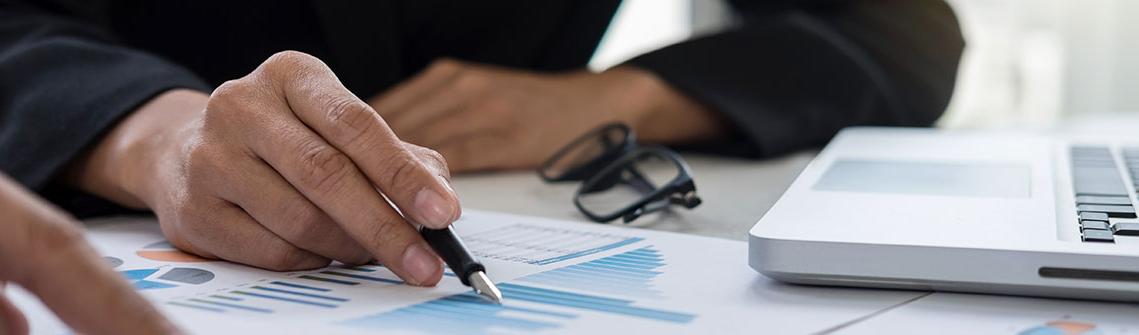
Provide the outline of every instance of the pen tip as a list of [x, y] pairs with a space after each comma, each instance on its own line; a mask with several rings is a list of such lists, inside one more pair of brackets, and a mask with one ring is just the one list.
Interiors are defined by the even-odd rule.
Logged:
[[471, 274], [468, 279], [476, 293], [485, 298], [497, 304], [502, 304], [503, 297], [501, 292], [493, 282], [486, 276], [484, 272], [479, 271]]

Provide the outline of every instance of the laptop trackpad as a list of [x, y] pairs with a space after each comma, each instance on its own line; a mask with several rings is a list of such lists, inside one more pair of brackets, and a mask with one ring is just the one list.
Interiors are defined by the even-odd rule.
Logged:
[[983, 163], [950, 163], [903, 161], [853, 160], [836, 160], [814, 186], [814, 190], [935, 195], [985, 197], [1026, 198], [1031, 196], [1031, 177], [1030, 168], [1026, 165]]

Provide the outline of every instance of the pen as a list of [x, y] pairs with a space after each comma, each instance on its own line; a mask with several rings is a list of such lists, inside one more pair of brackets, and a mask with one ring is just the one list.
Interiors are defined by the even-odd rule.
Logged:
[[486, 275], [485, 267], [476, 261], [450, 226], [446, 228], [437, 230], [433, 229], [421, 228], [420, 233], [428, 243], [442, 258], [464, 285], [472, 288], [477, 294], [498, 304], [502, 303], [502, 293]]

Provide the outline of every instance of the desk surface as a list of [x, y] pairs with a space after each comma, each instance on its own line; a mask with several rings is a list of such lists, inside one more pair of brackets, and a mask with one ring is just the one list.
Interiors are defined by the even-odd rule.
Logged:
[[[647, 216], [631, 224], [643, 228], [746, 241], [746, 233], [775, 202], [814, 156], [816, 152], [804, 152], [776, 159], [761, 161], [714, 157], [688, 154], [684, 156], [693, 172], [698, 194], [705, 202], [691, 211], [679, 209], [659, 215]], [[456, 177], [453, 186], [460, 195], [463, 207], [569, 220], [588, 221], [573, 205], [572, 196], [580, 183], [549, 184], [542, 182], [534, 172], [505, 172]]]
[[[1038, 334], [1072, 325], [1099, 327], [1089, 334], [1132, 333], [1139, 308], [1132, 304], [947, 293], [931, 293], [829, 330], [823, 333], [864, 334], [896, 333], [900, 334], [929, 333], [932, 328], [950, 333]], [[677, 210], [670, 214], [643, 218], [634, 224], [638, 227], [746, 241], [746, 233], [775, 202], [817, 152], [804, 152], [776, 159], [760, 161], [723, 158], [694, 155], [685, 155], [693, 171], [699, 194], [706, 202], [692, 211]], [[562, 219], [586, 221], [572, 204], [572, 196], [578, 185], [573, 183], [556, 185], [545, 184], [531, 171], [461, 176], [455, 179], [454, 187], [460, 194], [464, 207]], [[1046, 130], [1071, 135], [1102, 133], [1104, 129], [1134, 137], [1132, 129], [1139, 128], [1139, 116], [1131, 116], [1124, 121], [1117, 115], [1067, 120], [1061, 127]], [[801, 296], [786, 296], [784, 300], [795, 305], [811, 305]], [[1027, 128], [1021, 130], [1038, 131], [1042, 129]], [[809, 308], [826, 308], [820, 305]]]

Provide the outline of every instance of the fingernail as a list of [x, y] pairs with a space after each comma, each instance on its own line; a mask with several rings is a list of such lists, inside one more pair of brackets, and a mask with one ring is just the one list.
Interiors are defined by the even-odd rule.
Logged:
[[405, 251], [403, 257], [403, 263], [404, 269], [412, 278], [413, 282], [408, 283], [419, 287], [423, 283], [431, 281], [437, 272], [441, 271], [442, 264], [438, 258], [420, 243], [416, 243], [409, 246]]
[[415, 206], [421, 220], [425, 221], [420, 223], [435, 229], [442, 229], [451, 223], [455, 215], [443, 196], [430, 188], [424, 188], [416, 194], [415, 202]]

